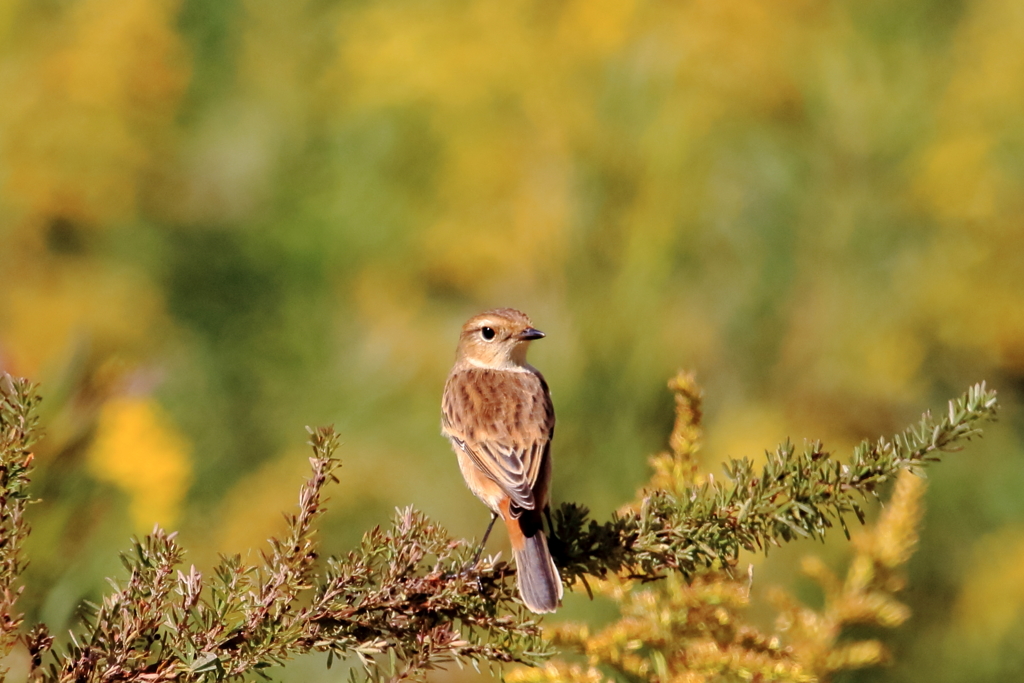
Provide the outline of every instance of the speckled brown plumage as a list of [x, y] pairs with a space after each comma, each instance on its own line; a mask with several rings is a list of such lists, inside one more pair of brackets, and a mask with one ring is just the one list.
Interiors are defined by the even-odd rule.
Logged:
[[443, 400], [443, 428], [446, 434], [472, 461], [510, 497], [517, 509], [542, 510], [547, 504], [547, 482], [540, 475], [549, 457], [550, 442], [554, 432], [554, 412], [546, 383], [537, 371], [513, 372], [470, 367], [453, 371], [448, 379]]
[[469, 489], [506, 523], [517, 564], [521, 596], [529, 608], [539, 613], [556, 610], [563, 593], [560, 579], [549, 554], [543, 530], [542, 513], [547, 507], [551, 468], [550, 448], [556, 419], [548, 387], [541, 374], [524, 360], [529, 341], [543, 337], [524, 314], [513, 309], [496, 309], [471, 318], [463, 327], [455, 364], [446, 382], [442, 402], [442, 432], [450, 441]]

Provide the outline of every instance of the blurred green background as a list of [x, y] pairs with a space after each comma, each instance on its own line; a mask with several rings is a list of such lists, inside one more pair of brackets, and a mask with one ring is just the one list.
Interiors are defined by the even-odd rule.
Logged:
[[[983, 440], [931, 470], [923, 540], [909, 570], [910, 623], [885, 637], [895, 652], [894, 666], [846, 678], [885, 681], [1003, 681], [1024, 676], [1024, 219], [1024, 5], [1018, 0], [679, 1], [603, 0], [408, 1], [254, 0], [0, 0], [0, 368], [43, 382], [46, 441], [39, 447], [25, 610], [63, 633], [81, 599], [100, 594], [130, 536], [159, 524], [179, 530], [193, 562], [208, 568], [219, 552], [247, 552], [280, 528], [307, 467], [304, 425], [334, 423], [344, 438], [342, 482], [331, 491], [325, 550], [341, 553], [397, 506], [415, 505], [460, 535], [480, 536], [488, 513], [465, 489], [439, 427], [439, 398], [462, 320], [486, 307], [521, 307], [548, 336], [530, 355], [550, 381], [558, 414], [554, 500], [584, 502], [602, 516], [626, 502], [647, 476], [645, 456], [664, 447], [673, 416], [665, 381], [680, 367], [695, 369], [706, 390], [707, 461], [760, 453], [784, 439], [821, 438], [841, 456], [859, 439], [891, 433], [981, 378], [998, 388], [1005, 411]], [[821, 550], [806, 543], [773, 555], [755, 575], [762, 584], [792, 581], [798, 554]], [[314, 657], [281, 674], [287, 680], [335, 680]], [[560, 618], [600, 613], [582, 597], [571, 596]], [[824, 549], [840, 562], [844, 543]]]

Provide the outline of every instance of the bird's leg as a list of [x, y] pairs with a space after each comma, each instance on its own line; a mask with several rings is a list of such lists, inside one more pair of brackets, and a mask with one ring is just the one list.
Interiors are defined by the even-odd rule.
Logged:
[[498, 517], [497, 513], [492, 512], [491, 520], [486, 530], [482, 540], [474, 556], [471, 566], [475, 566], [479, 559], [497, 518]]

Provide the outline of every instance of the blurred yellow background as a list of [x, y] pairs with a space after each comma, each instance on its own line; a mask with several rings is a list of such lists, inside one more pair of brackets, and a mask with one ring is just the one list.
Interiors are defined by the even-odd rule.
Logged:
[[[896, 656], [892, 668], [867, 674], [879, 681], [1002, 681], [1024, 676], [1024, 414], [1024, 6], [1017, 0], [840, 1], [378, 0], [0, 0], [0, 368], [43, 382], [46, 440], [40, 447], [25, 609], [62, 633], [80, 599], [99, 595], [130, 535], [159, 524], [179, 529], [192, 561], [207, 567], [219, 552], [247, 552], [280, 527], [306, 470], [303, 425], [334, 423], [344, 438], [342, 483], [332, 489], [324, 546], [340, 553], [399, 505], [413, 504], [461, 535], [480, 536], [488, 513], [465, 489], [438, 427], [440, 394], [462, 320], [486, 307], [521, 307], [548, 336], [530, 355], [550, 381], [558, 415], [554, 499], [580, 501], [603, 516], [627, 501], [646, 476], [645, 456], [663, 447], [673, 419], [665, 382], [680, 367], [694, 368], [707, 393], [707, 457], [754, 456], [784, 439], [821, 438], [841, 456], [859, 439], [891, 433], [981, 378], [999, 389], [1005, 412], [983, 441], [933, 469], [920, 550], [909, 566], [911, 622], [887, 638]], [[765, 582], [793, 580], [801, 546], [774, 554], [757, 576]], [[316, 659], [288, 669], [284, 680], [334, 680]], [[572, 617], [601, 612], [578, 595], [566, 603]]]

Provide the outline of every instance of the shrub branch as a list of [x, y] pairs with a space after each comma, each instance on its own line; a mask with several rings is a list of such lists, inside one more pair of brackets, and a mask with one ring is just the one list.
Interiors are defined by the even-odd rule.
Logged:
[[[27, 564], [22, 552], [22, 546], [30, 531], [24, 516], [26, 506], [30, 501], [28, 488], [33, 458], [31, 448], [37, 437], [37, 420], [35, 409], [39, 400], [34, 387], [25, 380], [14, 378], [5, 373], [0, 375], [0, 658], [7, 656], [18, 641], [18, 633], [23, 621], [23, 615], [18, 611], [16, 603], [22, 591], [18, 581]], [[7, 671], [0, 666], [0, 681]], [[45, 643], [46, 635], [42, 633], [41, 638]]]
[[[28, 532], [23, 516], [32, 457], [29, 449], [36, 436], [36, 391], [28, 382], [2, 376], [0, 388], [0, 655], [20, 642], [32, 658], [31, 680], [43, 682], [212, 681], [243, 679], [308, 651], [327, 652], [329, 666], [335, 658], [355, 656], [370, 680], [420, 680], [429, 669], [451, 664], [492, 667], [512, 662], [535, 664], [552, 654], [535, 618], [519, 604], [510, 566], [492, 557], [470, 565], [475, 549], [411, 508], [398, 511], [390, 527], [369, 530], [359, 547], [342, 557], [319, 560], [316, 524], [323, 511], [323, 487], [336, 480], [338, 439], [332, 428], [311, 429], [312, 475], [300, 491], [298, 513], [289, 517], [284, 540], [272, 539], [258, 566], [247, 566], [239, 556], [223, 557], [209, 578], [193, 567], [183, 568], [184, 552], [173, 535], [157, 528], [121, 557], [129, 576], [97, 605], [86, 605], [86, 616], [67, 644], [57, 647], [42, 624], [24, 633], [16, 607], [18, 579], [25, 565], [19, 551]], [[849, 464], [837, 462], [815, 442], [798, 454], [789, 442], [779, 447], [757, 473], [749, 460], [733, 460], [726, 468], [728, 483], [696, 477], [691, 451], [686, 462], [688, 486], [644, 491], [640, 505], [602, 524], [591, 519], [585, 507], [566, 503], [555, 511], [551, 550], [570, 586], [587, 575], [653, 579], [675, 571], [688, 578], [710, 570], [731, 570], [741, 550], [760, 550], [801, 537], [821, 538], [836, 522], [849, 534], [846, 519], [851, 513], [863, 522], [862, 500], [877, 495], [878, 487], [902, 470], [916, 470], [980, 434], [979, 424], [996, 416], [996, 395], [980, 383], [951, 404], [941, 421], [926, 413], [918, 424], [891, 439], [858, 445]], [[681, 432], [672, 449], [691, 449], [695, 441]], [[699, 390], [692, 389], [690, 409], [699, 412]]]
[[758, 472], [749, 459], [732, 460], [725, 468], [728, 483], [718, 483], [710, 475], [702, 485], [685, 487], [678, 495], [664, 489], [645, 490], [638, 510], [616, 515], [603, 525], [589, 519], [586, 507], [565, 503], [555, 515], [555, 537], [552, 550], [562, 570], [562, 577], [571, 585], [586, 574], [603, 577], [610, 573], [638, 579], [656, 579], [668, 571], [677, 571], [689, 577], [705, 569], [735, 567], [740, 550], [759, 551], [799, 538], [821, 538], [837, 522], [849, 538], [847, 519], [851, 513], [863, 524], [862, 500], [877, 497], [880, 486], [905, 470], [917, 472], [924, 466], [939, 460], [940, 453], [960, 450], [967, 441], [981, 434], [980, 423], [994, 419], [998, 408], [996, 393], [980, 383], [949, 404], [946, 413], [938, 421], [928, 411], [917, 423], [889, 440], [865, 441], [856, 447], [849, 465], [833, 459], [818, 441], [807, 444], [799, 454], [788, 440], [773, 452], [766, 452], [767, 461]]

